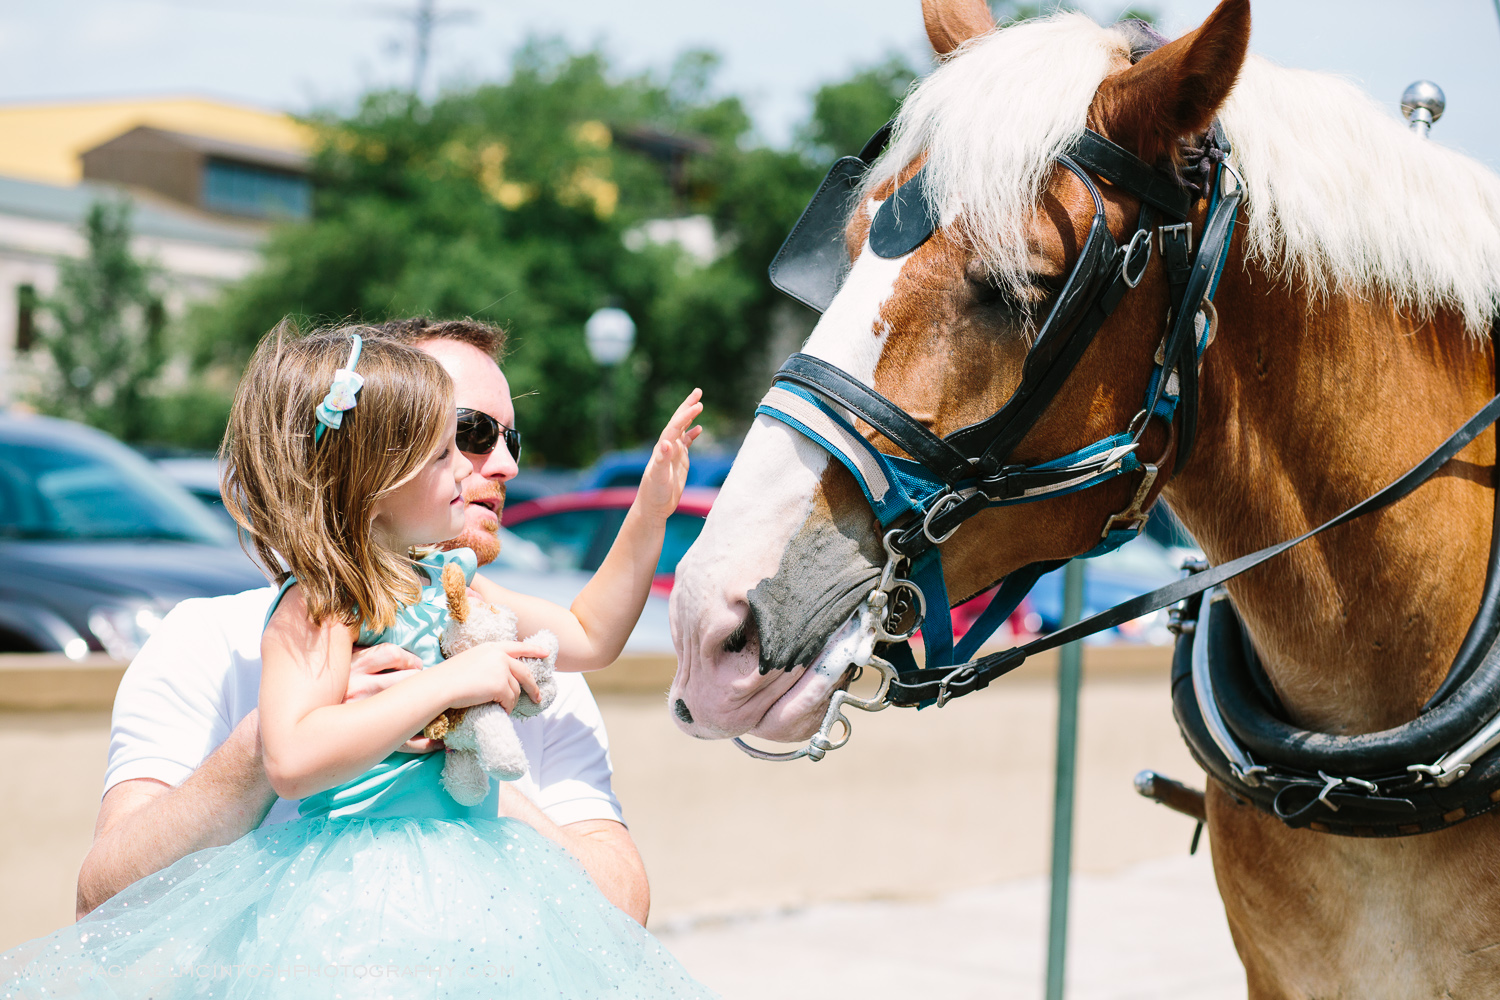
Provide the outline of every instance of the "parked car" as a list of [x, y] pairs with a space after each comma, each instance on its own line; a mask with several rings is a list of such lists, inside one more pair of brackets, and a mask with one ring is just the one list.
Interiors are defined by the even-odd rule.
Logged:
[[239, 528], [224, 506], [220, 486], [220, 466], [217, 458], [213, 456], [195, 457], [168, 457], [155, 459], [155, 465], [165, 474], [206, 506], [233, 532]]
[[235, 593], [267, 584], [220, 519], [143, 457], [101, 432], [72, 422], [37, 416], [0, 416], [0, 603], [0, 652], [60, 651], [75, 659], [93, 651], [131, 658], [164, 615], [182, 599]]
[[576, 489], [583, 474], [579, 470], [527, 467], [521, 469], [518, 475], [506, 484], [507, 503], [519, 503]]
[[[1143, 534], [1114, 552], [1085, 561], [1083, 616], [1087, 617], [1176, 580], [1181, 576], [1180, 559], [1150, 536]], [[1034, 617], [1024, 623], [1031, 632], [1052, 632], [1061, 626], [1063, 607], [1063, 571], [1059, 569], [1043, 577], [1028, 597], [1025, 613]], [[1089, 640], [1095, 642], [1122, 641], [1167, 645], [1175, 638], [1167, 629], [1167, 611], [1161, 610], [1111, 629]]]
[[[1103, 611], [1119, 603], [1162, 586], [1180, 577], [1183, 557], [1201, 558], [1201, 552], [1183, 545], [1164, 546], [1149, 529], [1114, 552], [1085, 561], [1084, 617]], [[1062, 625], [1063, 569], [1043, 576], [998, 633], [998, 638], [1006, 643], [1057, 630]], [[1093, 642], [1118, 641], [1166, 645], [1175, 638], [1167, 629], [1167, 611], [1161, 610], [1106, 631], [1084, 641]], [[952, 609], [955, 637], [963, 636], [989, 604], [993, 588]], [[1171, 541], [1192, 540], [1177, 526], [1175, 534], [1162, 533]]]
[[[553, 569], [591, 573], [599, 567], [612, 544], [637, 491], [633, 486], [559, 494], [505, 507], [501, 523], [514, 534], [538, 546], [547, 555]], [[718, 490], [688, 487], [676, 512], [669, 516], [653, 589], [658, 594], [669, 593], [678, 561], [696, 539]]]
[[[577, 489], [590, 490], [623, 487], [637, 488], [651, 453], [650, 449], [606, 453], [578, 477]], [[734, 452], [694, 448], [686, 485], [690, 487], [718, 488], [722, 486], [736, 456]]]
[[[172, 479], [208, 506], [233, 530], [236, 526], [223, 505], [219, 484], [220, 466], [215, 456], [197, 456], [187, 457], [172, 455], [155, 458], [155, 464]], [[517, 503], [574, 489], [581, 474], [575, 470], [559, 470], [540, 468], [527, 468], [507, 484], [507, 502]]]

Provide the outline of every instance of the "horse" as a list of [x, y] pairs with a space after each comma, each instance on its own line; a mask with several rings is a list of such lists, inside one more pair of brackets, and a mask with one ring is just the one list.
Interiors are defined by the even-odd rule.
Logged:
[[[1183, 452], [1180, 425], [1150, 420], [1136, 449], [1160, 473], [1148, 484], [1143, 469], [1029, 504], [990, 507], [965, 521], [940, 545], [950, 606], [976, 595], [1020, 567], [1092, 551], [1110, 514], [1161, 498], [1216, 564], [1300, 534], [1371, 494], [1412, 466], [1497, 392], [1491, 323], [1500, 302], [1500, 178], [1471, 159], [1412, 133], [1354, 86], [1327, 75], [1280, 67], [1249, 53], [1249, 0], [1224, 0], [1197, 29], [1137, 59], [1134, 31], [1069, 13], [997, 28], [982, 0], [923, 0], [924, 23], [939, 65], [906, 96], [885, 151], [861, 180], [844, 231], [849, 272], [803, 349], [880, 393], [940, 437], [996, 413], [1018, 388], [1040, 316], [1082, 251], [1096, 207], [1087, 183], [1058, 161], [1089, 128], [1148, 163], [1182, 173], [1184, 145], [1221, 128], [1244, 196], [1216, 295], [1212, 339], [1201, 355], [1195, 444]], [[696, 738], [808, 739], [850, 674], [816, 667], [831, 635], [853, 614], [888, 562], [880, 527], [858, 482], [829, 452], [784, 422], [757, 415], [699, 538], [679, 563], [669, 611], [679, 663], [667, 700], [675, 724]], [[1500, 996], [1500, 822], [1492, 812], [1422, 836], [1366, 840], [1289, 827], [1209, 779], [1205, 803], [1216, 878], [1251, 998]], [[1227, 589], [1289, 722], [1332, 735], [1374, 733], [1414, 718], [1439, 685], [1481, 600], [1495, 499], [1495, 434], [1487, 430], [1405, 500], [1327, 532], [1231, 582]], [[1155, 254], [1013, 453], [1024, 463], [1066, 453], [1132, 425], [1147, 389], [1170, 298], [1163, 253]], [[872, 252], [869, 236], [879, 209], [920, 170], [938, 218], [930, 239], [894, 258]], [[1123, 247], [1141, 204], [1127, 189], [1095, 178], [1111, 233]], [[883, 455], [900, 451], [862, 419], [853, 425]], [[1188, 216], [1201, 230], [1208, 207], [1198, 198]]]

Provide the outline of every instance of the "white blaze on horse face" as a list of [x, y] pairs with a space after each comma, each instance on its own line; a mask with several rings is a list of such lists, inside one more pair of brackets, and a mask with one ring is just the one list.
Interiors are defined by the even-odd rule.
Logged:
[[[724, 640], [745, 620], [749, 590], [778, 572], [785, 549], [807, 519], [830, 456], [824, 450], [783, 423], [759, 415], [752, 426], [701, 533], [679, 564], [671, 599], [671, 623], [680, 665], [668, 700], [674, 706], [681, 700], [694, 721], [688, 723], [680, 710], [673, 713], [679, 725], [693, 735], [720, 738], [744, 733], [756, 728], [779, 732], [809, 716], [815, 727], [838, 680], [798, 668], [796, 682], [780, 671], [761, 676], [754, 646], [735, 654], [723, 650]], [[873, 254], [866, 243], [839, 293], [812, 332], [803, 351], [834, 365], [870, 385], [890, 331], [880, 314], [909, 255], [887, 260]]]

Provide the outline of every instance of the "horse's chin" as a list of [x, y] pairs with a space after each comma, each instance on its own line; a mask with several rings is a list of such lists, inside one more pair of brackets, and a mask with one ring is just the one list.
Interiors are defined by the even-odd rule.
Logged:
[[758, 723], [749, 730], [750, 735], [772, 741], [790, 743], [806, 741], [819, 729], [834, 692], [847, 685], [850, 670], [831, 676], [823, 671], [808, 669], [787, 691], [770, 706]]

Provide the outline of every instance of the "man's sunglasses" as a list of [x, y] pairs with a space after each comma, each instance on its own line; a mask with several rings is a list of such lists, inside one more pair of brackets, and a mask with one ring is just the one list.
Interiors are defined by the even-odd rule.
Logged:
[[519, 431], [504, 425], [487, 413], [469, 408], [458, 408], [456, 442], [460, 451], [471, 454], [487, 455], [494, 450], [502, 436], [513, 459], [518, 461], [521, 453], [521, 437]]

